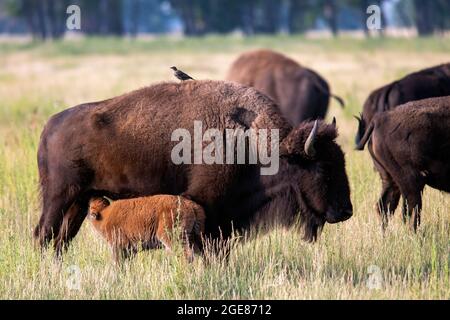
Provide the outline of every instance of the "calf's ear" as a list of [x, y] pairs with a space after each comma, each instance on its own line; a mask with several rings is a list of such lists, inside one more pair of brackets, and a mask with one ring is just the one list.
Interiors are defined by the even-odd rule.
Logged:
[[90, 218], [88, 219], [95, 220], [99, 220], [99, 213], [95, 212], [89, 212], [88, 217]]

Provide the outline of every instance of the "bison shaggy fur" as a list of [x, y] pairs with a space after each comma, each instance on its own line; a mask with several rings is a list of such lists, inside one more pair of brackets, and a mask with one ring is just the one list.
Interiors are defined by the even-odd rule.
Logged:
[[[94, 196], [106, 196], [112, 199], [133, 198], [158, 194], [182, 195], [201, 205], [205, 211], [205, 235], [210, 238], [229, 237], [233, 231], [244, 231], [274, 217], [288, 227], [300, 216], [306, 239], [314, 240], [325, 223], [336, 223], [347, 219], [353, 214], [343, 152], [335, 141], [337, 132], [335, 124], [305, 122], [293, 129], [285, 119], [274, 102], [253, 88], [230, 82], [216, 81], [186, 81], [155, 84], [108, 100], [76, 106], [53, 116], [44, 127], [38, 151], [38, 162], [42, 201], [42, 213], [34, 234], [43, 247], [53, 238], [58, 253], [76, 235], [86, 215], [89, 199]], [[277, 129], [280, 137], [279, 171], [273, 175], [261, 175], [262, 164], [200, 164], [190, 163], [174, 164], [170, 154], [179, 141], [172, 141], [172, 132], [181, 128], [189, 132], [194, 141], [194, 121], [201, 121], [203, 133], [210, 127], [222, 131], [226, 129]], [[307, 140], [315, 151], [314, 155], [305, 153]]]
[[378, 211], [382, 218], [383, 226], [387, 225], [389, 212], [393, 214], [398, 205], [400, 195], [403, 195], [403, 214], [405, 222], [409, 220], [415, 230], [420, 223], [420, 214], [422, 206], [422, 192], [426, 184], [427, 186], [450, 193], [450, 96], [415, 101], [402, 105], [390, 111], [379, 113], [374, 118], [361, 142], [362, 147], [370, 138], [373, 148], [369, 149], [376, 168], [379, 172], [382, 180], [382, 193], [377, 205]]

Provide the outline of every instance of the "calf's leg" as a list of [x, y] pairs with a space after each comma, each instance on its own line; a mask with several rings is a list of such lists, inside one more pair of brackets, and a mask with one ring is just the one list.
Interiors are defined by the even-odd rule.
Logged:
[[119, 267], [123, 266], [123, 264], [127, 259], [131, 259], [137, 253], [137, 249], [134, 246], [130, 245], [117, 244], [113, 244], [112, 247], [112, 252], [114, 264]]
[[164, 225], [160, 225], [162, 226], [159, 226], [156, 233], [156, 237], [162, 244], [167, 251], [171, 251], [172, 245], [172, 235], [173, 231], [171, 227]]
[[[182, 221], [179, 232], [180, 232], [180, 239], [184, 252], [185, 257], [189, 263], [193, 262], [194, 258], [195, 249], [194, 233], [194, 221], [190, 221], [184, 217], [180, 218]], [[172, 242], [172, 238], [174, 235], [175, 230], [173, 228], [172, 224], [168, 223], [161, 223], [158, 228], [156, 236], [159, 241], [163, 244], [167, 251], [171, 251], [173, 243]]]

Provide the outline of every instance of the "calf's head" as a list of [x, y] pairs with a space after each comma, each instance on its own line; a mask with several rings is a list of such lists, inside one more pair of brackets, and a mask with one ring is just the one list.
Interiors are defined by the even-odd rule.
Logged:
[[325, 222], [336, 223], [349, 219], [352, 215], [352, 207], [349, 184], [345, 169], [345, 161], [343, 152], [335, 141], [337, 135], [335, 119], [332, 124], [326, 124], [322, 121], [304, 122], [294, 129], [290, 133], [282, 142], [280, 146], [280, 156], [288, 161], [291, 174], [291, 179], [295, 179], [294, 188], [296, 193], [301, 215], [305, 228], [305, 238], [311, 241], [315, 240], [318, 232], [323, 226]]
[[100, 197], [94, 197], [96, 198], [92, 198], [89, 202], [88, 214], [88, 218], [92, 220], [100, 220], [101, 216], [101, 212], [107, 207], [109, 206], [110, 202], [106, 198]]

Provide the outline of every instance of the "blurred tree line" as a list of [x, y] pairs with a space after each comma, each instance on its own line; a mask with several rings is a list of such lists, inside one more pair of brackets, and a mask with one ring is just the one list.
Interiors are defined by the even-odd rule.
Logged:
[[34, 37], [44, 39], [62, 37], [66, 30], [65, 22], [68, 16], [66, 10], [69, 5], [75, 4], [81, 7], [82, 32], [89, 35], [122, 35], [127, 34], [133, 36], [140, 32], [164, 33], [172, 30], [177, 21], [181, 22], [183, 33], [190, 36], [198, 36], [210, 33], [226, 33], [240, 29], [245, 35], [277, 33], [281, 30], [290, 33], [301, 33], [317, 27], [317, 21], [321, 21], [334, 35], [338, 34], [341, 26], [352, 11], [359, 18], [358, 29], [364, 29], [367, 35], [366, 20], [368, 16], [366, 12], [368, 6], [374, 4], [382, 7], [386, 2], [390, 2], [398, 20], [406, 27], [415, 26], [420, 35], [428, 35], [450, 29], [450, 0], [0, 0], [0, 6], [4, 8], [7, 14], [23, 20]]

